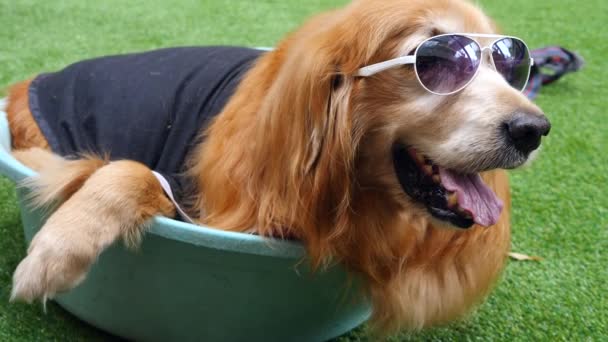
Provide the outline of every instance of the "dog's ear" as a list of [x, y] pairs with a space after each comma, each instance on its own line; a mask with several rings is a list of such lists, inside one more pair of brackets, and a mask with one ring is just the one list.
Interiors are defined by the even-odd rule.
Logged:
[[269, 71], [273, 66], [278, 68], [257, 114], [257, 137], [251, 149], [258, 167], [263, 190], [255, 190], [262, 195], [259, 212], [263, 216], [257, 224], [262, 227], [275, 225], [290, 226], [307, 235], [298, 237], [309, 242], [309, 254], [328, 255], [327, 246], [322, 246], [334, 225], [336, 213], [350, 200], [356, 143], [352, 136], [352, 97], [356, 83], [352, 76], [345, 72], [340, 60], [341, 54], [330, 44], [325, 45], [315, 39], [305, 39], [297, 45], [291, 44], [284, 50], [280, 47], [265, 59]]
[[[343, 157], [351, 158], [350, 150], [353, 146], [351, 139], [351, 96], [354, 86], [353, 77], [343, 73], [337, 56], [328, 49], [324, 49], [310, 40], [298, 47], [291, 46], [289, 51], [278, 50], [274, 52], [275, 56], [283, 60], [279, 63], [281, 67], [271, 87], [260, 111], [262, 128], [257, 131], [262, 135], [259, 140], [282, 146], [282, 150], [289, 150], [288, 158], [292, 161], [290, 171], [295, 177], [298, 172], [302, 176], [308, 174], [321, 165], [321, 160], [324, 155], [336, 162]], [[278, 141], [268, 141], [276, 138]]]

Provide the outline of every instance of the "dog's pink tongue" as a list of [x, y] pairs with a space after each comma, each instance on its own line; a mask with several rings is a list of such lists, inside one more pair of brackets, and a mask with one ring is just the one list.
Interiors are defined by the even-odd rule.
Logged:
[[496, 195], [482, 180], [479, 174], [460, 174], [440, 167], [441, 182], [447, 190], [457, 193], [459, 206], [471, 213], [475, 223], [487, 227], [492, 225], [497, 222], [504, 204]]

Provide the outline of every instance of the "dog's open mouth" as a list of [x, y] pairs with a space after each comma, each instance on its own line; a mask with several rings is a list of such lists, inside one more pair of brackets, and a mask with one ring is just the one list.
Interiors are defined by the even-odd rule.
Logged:
[[438, 219], [449, 222], [454, 225], [461, 228], [469, 228], [475, 223], [487, 227], [497, 223], [503, 206], [502, 202], [496, 195], [482, 180], [478, 173], [470, 174], [463, 174], [456, 171], [444, 168], [438, 165], [412, 148], [408, 148], [401, 145], [395, 145], [393, 149], [393, 157], [395, 170], [400, 183], [404, 191], [415, 200], [426, 206], [431, 215]]

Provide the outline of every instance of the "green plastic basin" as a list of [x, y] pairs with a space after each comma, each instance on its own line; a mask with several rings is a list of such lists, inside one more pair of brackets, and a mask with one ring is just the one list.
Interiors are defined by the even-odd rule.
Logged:
[[[370, 305], [358, 289], [358, 281], [350, 276], [338, 265], [321, 272], [310, 273], [304, 248], [298, 243], [276, 240], [245, 234], [228, 232], [158, 217], [153, 220], [138, 252], [128, 251], [121, 243], [117, 243], [101, 254], [83, 283], [69, 292], [58, 296], [55, 301], [77, 317], [103, 330], [128, 339], [152, 341], [323, 341], [343, 334], [364, 322], [370, 316]], [[10, 156], [10, 136], [5, 116], [0, 111], [0, 173], [16, 182], [36, 174]], [[39, 212], [30, 210], [24, 201], [28, 190], [17, 188], [25, 239], [29, 243], [46, 218]]]

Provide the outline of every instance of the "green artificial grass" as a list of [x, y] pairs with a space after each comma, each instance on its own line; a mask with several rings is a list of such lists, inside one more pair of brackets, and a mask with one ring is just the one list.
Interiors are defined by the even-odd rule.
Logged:
[[[544, 257], [543, 262], [510, 262], [498, 287], [478, 311], [463, 321], [417, 334], [392, 336], [392, 341], [413, 340], [602, 340], [608, 336], [608, 170], [607, 143], [608, 127], [605, 111], [608, 47], [605, 27], [608, 17], [608, 4], [603, 0], [579, 1], [481, 0], [482, 7], [497, 20], [505, 32], [524, 38], [532, 48], [557, 43], [579, 52], [588, 61], [585, 69], [543, 89], [537, 103], [545, 110], [553, 125], [551, 135], [544, 140], [544, 148], [538, 161], [529, 169], [512, 172], [513, 209], [513, 250]], [[255, 46], [271, 46], [311, 14], [343, 4], [345, 0], [280, 1], [276, 0], [185, 0], [177, 1], [149, 0], [62, 1], [0, 0], [0, 88], [45, 70], [53, 70], [87, 57], [180, 45], [228, 44]], [[0, 341], [58, 340], [106, 340], [110, 337], [79, 321], [51, 302], [45, 315], [40, 305], [8, 304], [12, 273], [25, 251], [13, 184], [0, 177]], [[340, 338], [341, 342], [371, 340], [363, 327]]]

